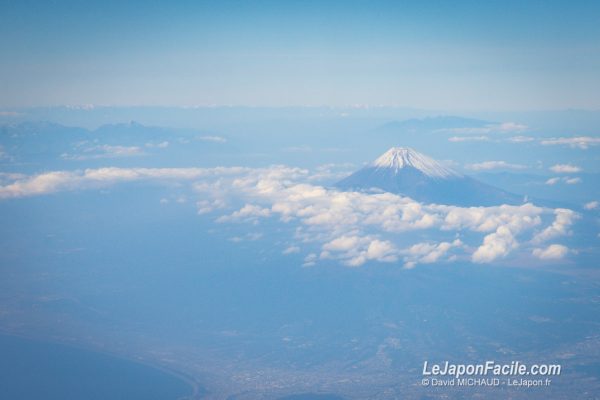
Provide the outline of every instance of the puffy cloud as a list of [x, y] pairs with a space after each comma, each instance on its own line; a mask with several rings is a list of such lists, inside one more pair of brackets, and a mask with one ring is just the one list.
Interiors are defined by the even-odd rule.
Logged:
[[484, 135], [480, 136], [455, 136], [448, 138], [448, 141], [453, 142], [458, 142], [479, 141], [488, 141], [491, 139], [487, 136]]
[[[474, 262], [490, 262], [507, 255], [518, 246], [517, 237], [524, 232], [542, 224], [542, 216], [553, 211], [530, 204], [518, 206], [474, 207], [466, 208], [453, 206], [418, 203], [409, 198], [387, 193], [341, 192], [311, 185], [289, 181], [285, 184], [265, 178], [264, 174], [247, 179], [237, 186], [258, 202], [263, 201], [271, 204], [272, 216], [278, 216], [284, 222], [296, 221], [308, 231], [303, 234], [301, 240], [322, 243], [320, 258], [340, 259], [346, 265], [357, 266], [369, 261], [393, 261], [402, 256], [407, 267], [413, 266], [418, 263], [433, 262], [448, 250], [449, 243], [458, 248], [460, 242], [426, 242], [410, 250], [398, 250], [395, 234], [408, 231], [423, 232], [432, 229], [442, 231], [467, 231], [485, 233], [484, 241], [471, 257]], [[429, 250], [428, 255], [415, 256], [418, 249]]]
[[546, 210], [528, 203], [520, 206], [512, 206], [506, 205], [490, 207], [471, 207], [467, 208], [455, 207], [448, 207], [447, 213], [442, 224], [441, 229], [446, 230], [467, 230], [486, 233], [495, 231], [500, 227], [505, 226], [510, 228], [513, 233], [518, 233], [522, 231], [530, 229], [542, 223], [541, 216]]
[[449, 251], [453, 248], [462, 247], [463, 243], [460, 239], [456, 239], [452, 242], [429, 243], [427, 242], [418, 243], [400, 252], [404, 255], [405, 268], [413, 268], [418, 263], [432, 263], [437, 262], [448, 254]]
[[282, 251], [282, 254], [286, 255], [298, 253], [300, 252], [300, 247], [296, 246], [290, 246], [288, 247]]
[[[436, 204], [422, 204], [409, 198], [385, 192], [381, 193], [344, 192], [308, 183], [312, 175], [308, 170], [283, 166], [275, 166], [267, 168], [218, 167], [209, 168], [102, 168], [79, 171], [58, 171], [29, 176], [4, 177], [0, 190], [0, 198], [12, 198], [52, 193], [57, 191], [104, 187], [109, 185], [141, 180], [176, 181], [190, 181], [190, 186], [198, 196], [197, 209], [200, 215], [222, 210], [215, 219], [222, 223], [239, 221], [254, 223], [263, 218], [278, 219], [284, 223], [295, 224], [294, 244], [289, 244], [284, 252], [288, 255], [299, 250], [299, 243], [310, 252], [304, 262], [306, 266], [314, 265], [321, 259], [333, 259], [349, 266], [359, 266], [369, 262], [394, 262], [401, 259], [408, 268], [420, 263], [438, 262], [460, 256], [469, 257], [475, 262], [491, 262], [506, 256], [519, 247], [530, 246], [560, 235], [569, 234], [571, 225], [576, 216], [573, 211], [564, 209], [553, 210], [529, 204], [516, 206], [464, 207]], [[535, 229], [539, 229], [534, 242], [530, 241]], [[468, 237], [468, 246], [457, 238]], [[520, 236], [529, 235], [521, 244]], [[229, 204], [243, 204], [234, 209]], [[554, 221], [547, 220], [554, 215]]]
[[584, 209], [589, 210], [593, 210], [598, 208], [600, 204], [598, 201], [592, 201], [590, 202], [589, 202], [584, 205]]
[[200, 200], [196, 203], [197, 207], [197, 213], [200, 215], [207, 214], [219, 209], [223, 209], [227, 206], [227, 202], [223, 200], [219, 199], [213, 199], [211, 200]]
[[556, 173], [573, 173], [580, 172], [582, 168], [569, 164], [557, 164], [551, 167], [550, 166], [550, 170]]
[[581, 137], [567, 137], [553, 138], [542, 140], [541, 143], [543, 145], [565, 145], [574, 148], [587, 149], [591, 146], [600, 145], [600, 137], [579, 136]]
[[224, 137], [218, 136], [212, 136], [209, 135], [205, 136], [199, 136], [197, 139], [201, 141], [217, 143], [226, 143], [227, 141]]
[[365, 262], [373, 260], [384, 262], [391, 262], [396, 261], [398, 252], [395, 246], [389, 241], [384, 241], [371, 236], [342, 236], [325, 243], [322, 247], [321, 258], [329, 258], [340, 259], [343, 264], [354, 267], [363, 265]]
[[347, 251], [353, 249], [357, 247], [363, 238], [356, 236], [343, 236], [335, 239], [325, 244], [322, 248], [326, 251]]
[[507, 141], [513, 143], [524, 143], [531, 142], [535, 140], [535, 138], [530, 136], [514, 136], [509, 138], [508, 137]]
[[554, 185], [560, 182], [571, 185], [576, 184], [582, 183], [582, 179], [578, 177], [573, 177], [575, 178], [569, 177], [554, 177], [549, 179], [545, 182], [548, 185]]
[[310, 174], [307, 178], [308, 181], [312, 182], [333, 181], [341, 179], [349, 175], [355, 169], [355, 165], [351, 163], [328, 163], [316, 167], [314, 172]]
[[521, 169], [525, 169], [528, 167], [524, 165], [508, 163], [505, 161], [485, 161], [485, 162], [470, 164], [466, 164], [465, 168], [476, 171], [484, 170], [501, 169], [514, 169], [516, 170]]
[[518, 244], [513, 233], [507, 226], [501, 226], [497, 228], [496, 232], [485, 236], [483, 244], [473, 253], [472, 260], [477, 263], [485, 263], [493, 261], [500, 257], [503, 257], [507, 255], [518, 246]]
[[566, 246], [561, 245], [557, 244], [552, 244], [545, 248], [537, 248], [533, 249], [532, 254], [536, 257], [543, 260], [554, 260], [563, 258], [568, 254], [569, 250]]
[[528, 129], [528, 125], [511, 122], [505, 122], [492, 128], [498, 131], [504, 133], [520, 132], [524, 131]]
[[31, 177], [24, 178], [0, 187], [0, 198], [22, 197], [38, 195], [55, 192], [61, 190], [67, 190], [71, 189], [81, 181], [81, 177], [74, 173], [62, 171], [56, 171], [41, 174]]
[[260, 239], [264, 236], [262, 235], [264, 234], [255, 232], [256, 233], [249, 233], [243, 236], [235, 236], [229, 239], [228, 240], [235, 243], [238, 243], [246, 241], [255, 241]]
[[238, 174], [249, 169], [237, 167], [197, 168], [127, 168], [105, 167], [107, 168], [90, 169], [75, 171], [60, 171], [46, 172], [31, 176], [20, 175], [13, 181], [0, 186], [0, 199], [24, 197], [47, 194], [59, 191], [102, 187], [121, 182], [140, 180], [191, 180], [209, 176]]
[[98, 157], [124, 157], [140, 155], [142, 154], [141, 148], [137, 146], [119, 146], [104, 145], [96, 147], [101, 153]]
[[304, 267], [308, 267], [316, 265], [317, 255], [314, 253], [309, 253], [304, 259], [304, 263], [301, 265]]
[[478, 232], [492, 232], [485, 236], [482, 244], [476, 249], [471, 258], [476, 263], [490, 262], [505, 256], [518, 247], [516, 236], [524, 231], [528, 230], [541, 224], [542, 220], [541, 216], [545, 213], [545, 209], [529, 204], [525, 204], [521, 206], [511, 206], [505, 205], [494, 207], [480, 207], [462, 208], [454, 207], [446, 216], [442, 229], [453, 230], [467, 229]]
[[535, 235], [532, 240], [533, 243], [541, 243], [559, 236], [569, 235], [571, 227], [579, 216], [576, 212], [568, 209], [559, 208], [554, 210], [555, 217], [553, 223], [540, 232]]
[[[284, 222], [296, 221], [304, 228], [302, 241], [322, 243], [320, 259], [337, 259], [347, 265], [358, 266], [370, 261], [393, 261], [402, 256], [407, 267], [440, 259], [438, 254], [445, 254], [450, 243], [454, 243], [453, 247], [467, 249], [455, 242], [425, 242], [410, 250], [400, 250], [395, 240], [397, 232], [424, 232], [431, 229], [457, 232], [468, 231], [486, 234], [482, 243], [471, 256], [472, 261], [480, 263], [494, 261], [509, 254], [519, 246], [518, 236], [543, 224], [542, 216], [551, 214], [555, 211], [528, 204], [517, 206], [473, 207], [467, 208], [454, 206], [418, 203], [409, 198], [387, 193], [342, 192], [284, 179], [271, 179], [279, 173], [264, 171], [238, 181], [237, 187], [259, 204], [263, 201], [270, 205], [271, 216], [278, 216]], [[574, 216], [570, 210], [563, 210], [557, 213], [557, 220], [544, 231], [540, 232], [538, 240], [569, 232], [564, 228]], [[415, 256], [419, 249], [429, 250], [429, 255]]]
[[259, 217], [267, 217], [271, 215], [270, 209], [261, 207], [256, 205], [247, 204], [239, 210], [232, 213], [231, 215], [219, 217], [216, 222], [246, 221], [256, 220]]

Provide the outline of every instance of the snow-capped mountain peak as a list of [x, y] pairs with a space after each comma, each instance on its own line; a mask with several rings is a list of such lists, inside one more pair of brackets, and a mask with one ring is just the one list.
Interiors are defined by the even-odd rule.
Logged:
[[466, 206], [485, 206], [505, 204], [522, 204], [522, 197], [486, 184], [475, 179], [461, 174], [427, 156], [409, 148], [393, 147], [387, 151], [371, 164], [364, 167], [336, 183], [336, 187], [343, 190], [364, 191], [381, 190], [406, 196], [420, 202]]
[[413, 168], [432, 178], [444, 178], [462, 176], [458, 173], [431, 158], [424, 155], [410, 148], [400, 147], [392, 147], [382, 155], [374, 161], [373, 166], [377, 169], [387, 169], [392, 170], [397, 173], [404, 168]]

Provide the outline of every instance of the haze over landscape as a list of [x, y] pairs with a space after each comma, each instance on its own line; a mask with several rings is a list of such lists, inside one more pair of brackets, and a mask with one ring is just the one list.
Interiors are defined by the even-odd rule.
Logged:
[[[598, 5], [585, 2], [278, 3], [94, 2], [6, 2], [0, 17], [0, 265], [0, 399], [339, 399], [594, 398], [600, 397], [600, 274], [600, 98]], [[435, 387], [423, 384], [423, 363], [481, 364], [487, 362], [561, 365], [551, 385], [532, 387], [521, 385]]]

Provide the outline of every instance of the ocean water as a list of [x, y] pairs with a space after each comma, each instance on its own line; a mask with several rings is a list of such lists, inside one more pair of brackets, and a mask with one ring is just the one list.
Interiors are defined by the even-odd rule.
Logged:
[[52, 400], [76, 399], [81, 400], [171, 400], [187, 398], [192, 392], [192, 388], [185, 382], [172, 375], [151, 367], [102, 354], [63, 345], [4, 335], [0, 335], [0, 399], [23, 400], [39, 399]]

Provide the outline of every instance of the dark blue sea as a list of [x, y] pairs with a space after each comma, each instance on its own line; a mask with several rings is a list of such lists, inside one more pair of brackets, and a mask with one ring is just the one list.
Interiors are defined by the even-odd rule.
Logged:
[[191, 395], [193, 389], [185, 381], [158, 369], [95, 352], [63, 345], [4, 335], [0, 335], [0, 399], [23, 400], [39, 399], [50, 400], [76, 399], [81, 400], [175, 400]]

